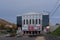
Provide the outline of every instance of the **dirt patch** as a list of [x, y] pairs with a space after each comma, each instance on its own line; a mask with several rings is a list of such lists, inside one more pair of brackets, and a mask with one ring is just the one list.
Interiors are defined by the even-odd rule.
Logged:
[[34, 40], [46, 40], [44, 36], [39, 36]]

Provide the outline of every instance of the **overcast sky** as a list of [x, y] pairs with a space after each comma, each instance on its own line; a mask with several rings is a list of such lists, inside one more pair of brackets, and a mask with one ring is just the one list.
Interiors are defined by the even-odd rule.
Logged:
[[[29, 12], [39, 12], [43, 10], [51, 12], [53, 8], [54, 9], [56, 6], [56, 4], [58, 0], [0, 0], [0, 18], [2, 18], [13, 23], [16, 23], [16, 15], [19, 15], [23, 13], [23, 14]], [[51, 18], [50, 21], [51, 19], [51, 24], [55, 23], [53, 24], [58, 23], [60, 23], [60, 8], [58, 8], [54, 15], [49, 18]]]

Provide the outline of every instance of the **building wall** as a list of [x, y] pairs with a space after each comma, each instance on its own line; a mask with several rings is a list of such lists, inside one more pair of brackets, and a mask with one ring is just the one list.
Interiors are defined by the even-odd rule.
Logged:
[[49, 15], [42, 15], [42, 23], [43, 27], [45, 27], [49, 25]]
[[17, 27], [22, 27], [22, 16], [17, 16]]
[[[49, 15], [46, 14], [46, 15], [44, 14], [42, 15], [42, 14], [38, 14], [36, 13], [36, 14], [28, 14], [28, 15], [26, 14], [26, 15], [19, 16], [17, 17], [17, 26], [20, 26], [23, 27], [24, 25], [34, 25], [35, 26], [37, 25], [40, 24], [41, 26], [43, 26], [41, 27], [42, 28], [42, 27], [46, 27], [47, 25], [49, 25]], [[40, 21], [39, 21], [40, 20]], [[40, 23], [39, 23], [40, 22]]]
[[50, 30], [51, 32], [55, 30], [59, 27], [59, 25], [55, 25], [53, 26], [49, 26], [52, 28]]
[[25, 25], [34, 25], [41, 24], [42, 17], [41, 16], [43, 15], [39, 14], [33, 14], [29, 15], [23, 15], [22, 18], [22, 23], [23, 27]]

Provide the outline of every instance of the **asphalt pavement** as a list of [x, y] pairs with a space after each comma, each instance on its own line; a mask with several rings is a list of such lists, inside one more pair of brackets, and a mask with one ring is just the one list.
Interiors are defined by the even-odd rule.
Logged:
[[25, 36], [21, 37], [0, 37], [0, 40], [35, 40], [35, 37], [30, 37]]
[[60, 40], [60, 37], [51, 35], [45, 35], [46, 40]]
[[3, 37], [5, 36], [0, 37], [0, 40], [60, 40], [60, 37], [58, 37], [51, 35], [42, 35], [40, 36], [31, 36], [33, 37], [26, 36], [16, 37], [18, 36], [14, 37]]

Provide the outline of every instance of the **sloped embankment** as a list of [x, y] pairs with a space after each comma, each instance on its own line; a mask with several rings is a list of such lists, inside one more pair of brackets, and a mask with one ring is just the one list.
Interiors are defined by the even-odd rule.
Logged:
[[60, 36], [60, 25], [57, 29], [50, 33], [53, 35]]

